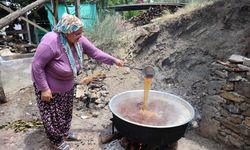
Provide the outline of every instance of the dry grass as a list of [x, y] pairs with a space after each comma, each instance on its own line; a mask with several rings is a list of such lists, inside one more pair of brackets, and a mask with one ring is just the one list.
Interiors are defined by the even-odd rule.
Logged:
[[219, 0], [192, 0], [192, 2], [188, 3], [185, 7], [181, 8], [176, 12], [172, 14], [167, 11], [164, 14], [159, 20], [160, 23], [165, 22], [167, 20], [174, 19], [172, 18], [177, 18], [183, 15], [186, 15], [191, 14], [192, 11], [198, 10], [209, 5], [211, 5], [217, 1]]
[[89, 31], [85, 33], [87, 36], [89, 38], [98, 46], [101, 48], [106, 50], [109, 51], [109, 47], [110, 48], [117, 44], [119, 35], [124, 29], [124, 25], [123, 27], [124, 22], [121, 17], [122, 16], [115, 15], [117, 16], [107, 15], [103, 20], [103, 21], [97, 23], [92, 31]]

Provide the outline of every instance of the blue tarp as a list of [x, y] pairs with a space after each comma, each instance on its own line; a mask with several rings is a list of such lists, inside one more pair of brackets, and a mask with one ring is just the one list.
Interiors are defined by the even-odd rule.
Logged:
[[[96, 4], [80, 4], [80, 11], [81, 19], [84, 25], [84, 29], [87, 30], [89, 30], [93, 28], [93, 26], [97, 19], [96, 6]], [[63, 14], [66, 13], [67, 13], [65, 5], [59, 5], [58, 8], [58, 18], [60, 19]], [[54, 26], [53, 16], [50, 11], [46, 8], [48, 16], [48, 17], [51, 27], [52, 30]], [[68, 7], [70, 14], [75, 15], [75, 6], [73, 5], [68, 5]], [[46, 4], [50, 9], [52, 8], [50, 4]]]

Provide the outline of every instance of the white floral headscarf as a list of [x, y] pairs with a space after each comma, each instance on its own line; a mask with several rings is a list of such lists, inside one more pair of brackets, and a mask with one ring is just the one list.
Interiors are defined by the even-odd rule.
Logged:
[[[75, 61], [73, 56], [72, 51], [67, 40], [65, 36], [65, 34], [69, 34], [78, 30], [82, 27], [83, 27], [83, 25], [80, 19], [75, 16], [68, 14], [63, 14], [62, 18], [59, 20], [58, 24], [54, 27], [54, 31], [59, 33], [61, 44], [63, 45], [63, 49], [64, 48], [70, 63], [75, 79], [77, 75], [77, 69]], [[75, 42], [74, 45], [77, 52], [77, 55], [78, 61], [82, 69], [83, 54], [79, 42]]]

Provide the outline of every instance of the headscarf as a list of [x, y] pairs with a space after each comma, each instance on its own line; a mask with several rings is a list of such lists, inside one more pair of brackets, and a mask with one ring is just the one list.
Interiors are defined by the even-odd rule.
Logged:
[[[75, 16], [68, 14], [63, 14], [63, 16], [62, 17], [54, 28], [54, 31], [59, 33], [61, 43], [66, 53], [68, 58], [75, 77], [77, 76], [77, 69], [75, 61], [73, 56], [72, 51], [67, 40], [65, 36], [65, 34], [69, 34], [78, 30], [82, 27], [83, 27], [83, 25], [80, 19]], [[73, 43], [77, 53], [78, 62], [80, 65], [82, 69], [82, 63], [83, 57], [81, 49], [79, 42]]]

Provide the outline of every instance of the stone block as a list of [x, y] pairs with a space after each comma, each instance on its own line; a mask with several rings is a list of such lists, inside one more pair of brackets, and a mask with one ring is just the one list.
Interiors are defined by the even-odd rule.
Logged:
[[235, 63], [243, 63], [243, 60], [244, 56], [234, 54], [229, 57], [229, 61]]
[[229, 72], [225, 71], [216, 70], [214, 73], [218, 76], [223, 79], [226, 79], [228, 77], [228, 73]]
[[220, 126], [220, 122], [210, 118], [203, 118], [200, 123], [200, 134], [205, 137], [210, 138], [217, 137], [215, 136], [219, 133], [218, 132]]
[[237, 125], [229, 121], [225, 120], [221, 122], [222, 124], [222, 125], [236, 133], [240, 133], [239, 127], [237, 126], [235, 126]]
[[243, 120], [244, 125], [246, 125], [249, 129], [250, 127], [250, 117], [246, 117], [244, 121]]
[[244, 111], [243, 110], [242, 115], [247, 116], [249, 117], [250, 115], [250, 109], [248, 109]]
[[245, 101], [244, 97], [240, 95], [235, 92], [225, 92], [225, 91], [221, 93], [220, 96], [228, 100], [239, 103], [240, 102], [244, 102]]
[[229, 140], [231, 144], [238, 148], [242, 147], [244, 144], [243, 140], [241, 140], [238, 138], [232, 137], [234, 136], [229, 136]]
[[241, 103], [239, 107], [240, 107], [240, 110], [245, 111], [249, 109], [250, 109], [250, 104], [247, 103], [247, 101], [248, 100], [250, 99], [248, 99], [247, 98], [246, 102], [242, 103]]
[[233, 91], [234, 89], [234, 83], [228, 83], [224, 85], [222, 89], [226, 91]]
[[243, 64], [250, 67], [250, 58], [243, 57], [242, 60], [243, 60]]
[[247, 80], [250, 81], [250, 72], [247, 72], [246, 75]]
[[242, 81], [235, 83], [235, 91], [241, 95], [246, 97], [250, 98], [250, 82], [246, 81]]
[[244, 118], [243, 116], [239, 115], [231, 115], [231, 117], [227, 117], [227, 121], [228, 119], [229, 121], [234, 123], [237, 124], [241, 124]]
[[221, 90], [224, 84], [225, 86], [226, 82], [227, 81], [210, 81], [207, 86], [208, 88], [208, 93], [209, 95], [213, 95], [218, 94]]

